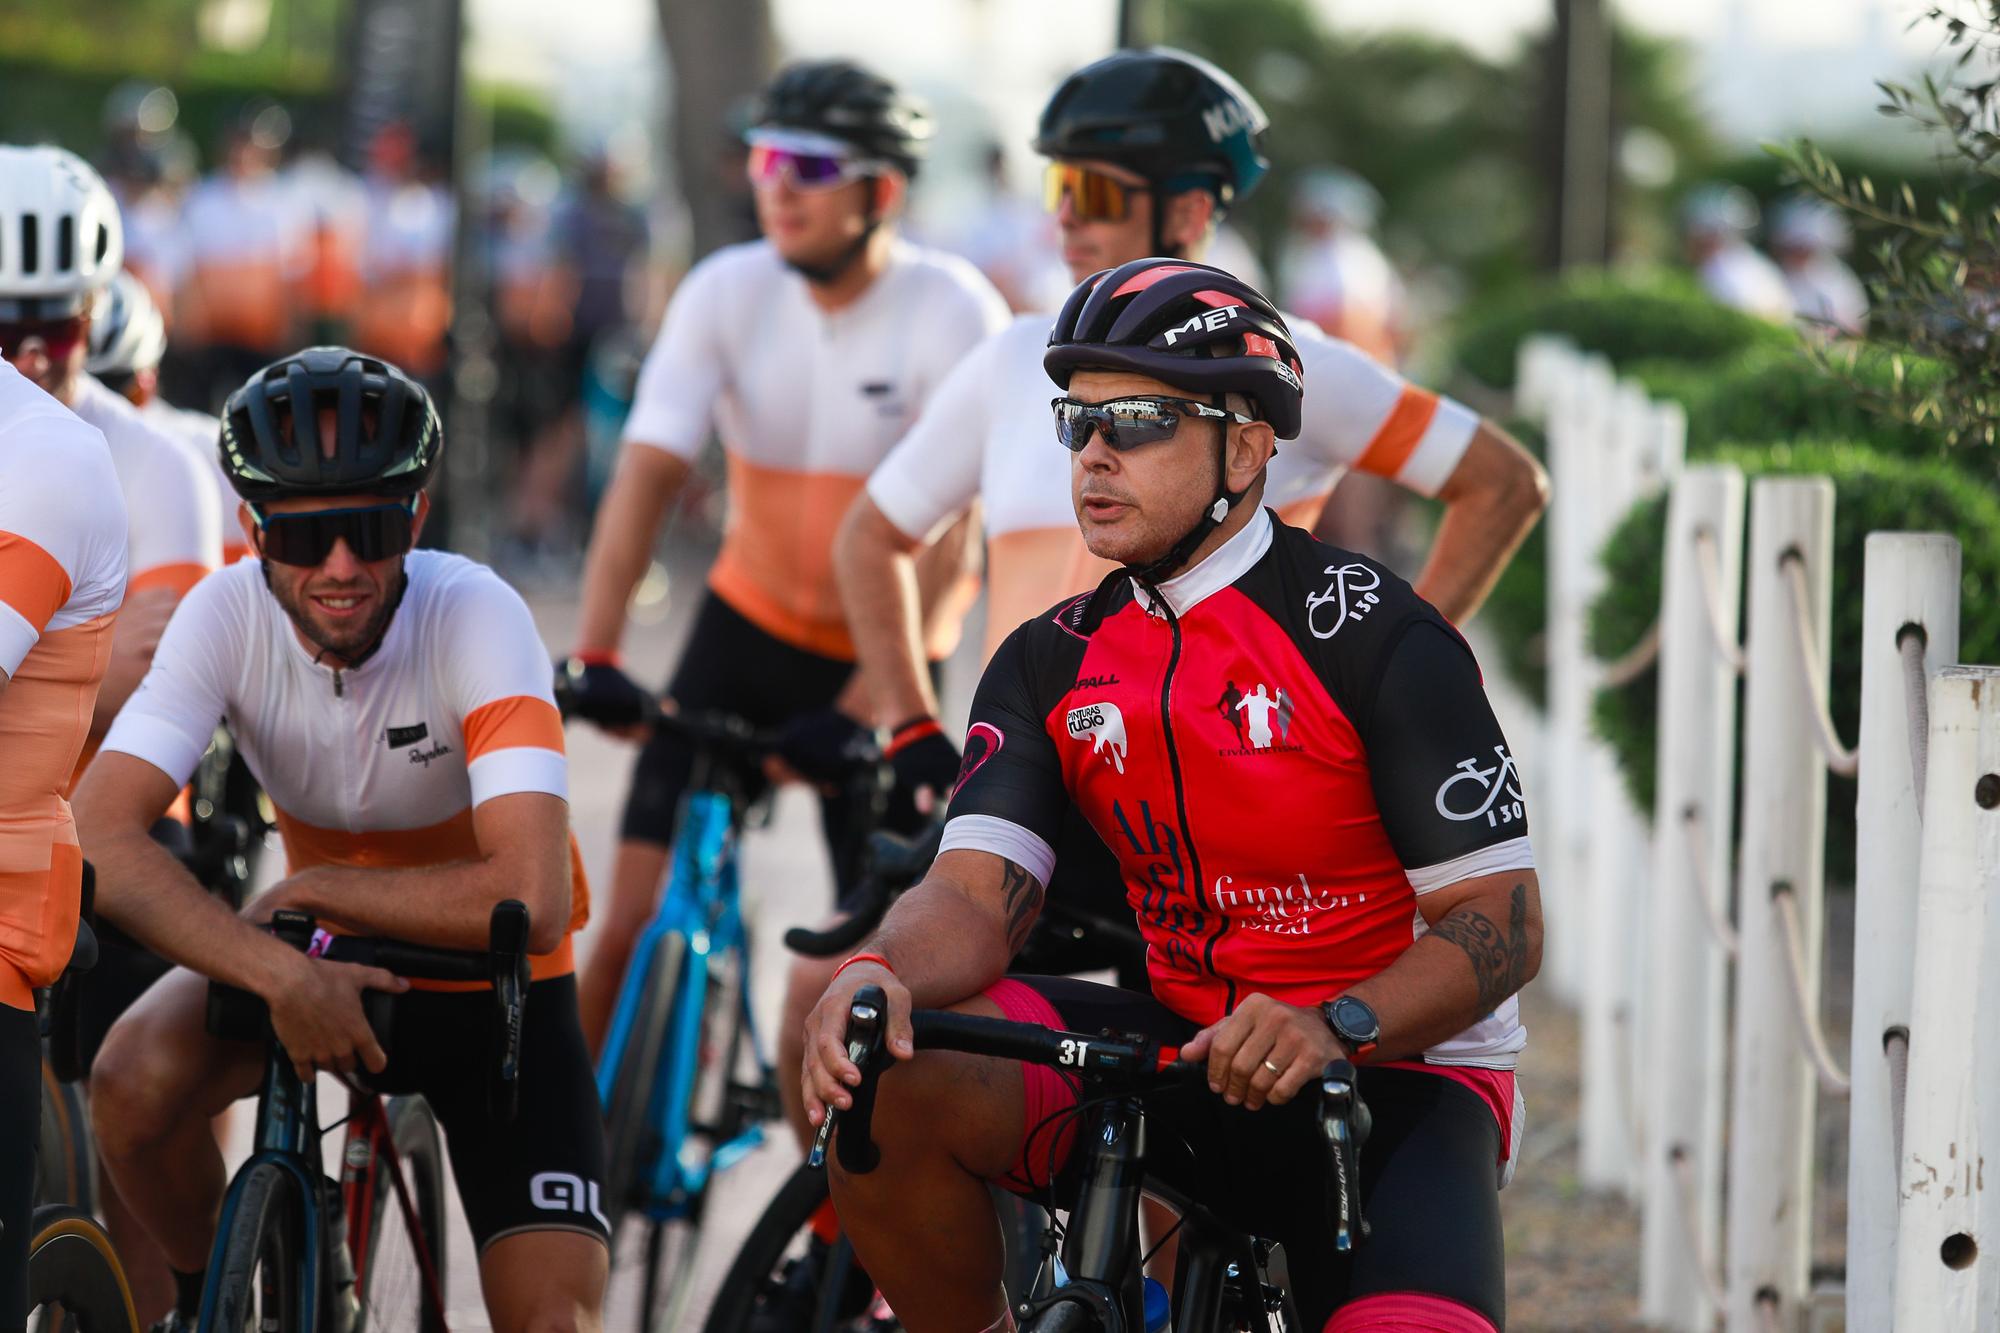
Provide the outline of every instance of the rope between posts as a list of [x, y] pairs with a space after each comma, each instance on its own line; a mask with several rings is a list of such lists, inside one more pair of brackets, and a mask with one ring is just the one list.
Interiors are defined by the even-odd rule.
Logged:
[[1678, 1142], [1667, 1148], [1672, 1177], [1675, 1182], [1680, 1214], [1691, 1263], [1702, 1283], [1709, 1301], [1714, 1309], [1721, 1310], [1726, 1306], [1723, 1286], [1719, 1275], [1711, 1269], [1703, 1252], [1702, 1239], [1696, 1223], [1695, 1184], [1688, 1152], [1684, 1144]]
[[1725, 917], [1726, 908], [1718, 907], [1707, 878], [1705, 851], [1700, 834], [1700, 817], [1698, 808], [1690, 804], [1684, 812], [1683, 821], [1694, 891], [1703, 908], [1703, 916], [1712, 939], [1728, 958], [1735, 959], [1739, 949], [1739, 937]]
[[1745, 656], [1742, 648], [1736, 641], [1733, 627], [1725, 625], [1721, 611], [1720, 570], [1714, 535], [1705, 527], [1694, 533], [1695, 551], [1699, 574], [1698, 581], [1714, 644], [1719, 654], [1735, 673], [1740, 674], [1745, 670]]
[[1659, 656], [1661, 640], [1661, 624], [1657, 617], [1638, 642], [1618, 658], [1603, 667], [1602, 685], [1614, 689], [1622, 688], [1637, 679], [1653, 666]]
[[1921, 823], [1926, 780], [1928, 737], [1927, 674], [1924, 662], [1927, 634], [1921, 626], [1912, 624], [1902, 627], [1897, 640], [1904, 670], [1906, 708], [1910, 738], [1912, 782], [1918, 816]]
[[1889, 1065], [1889, 1087], [1894, 1173], [1900, 1178], [1900, 1163], [1903, 1141], [1905, 1102], [1907, 1085], [1909, 1035], [1907, 1029], [1897, 1026], [1889, 1029], [1884, 1035], [1884, 1053]]
[[1795, 552], [1788, 552], [1779, 560], [1791, 595], [1798, 662], [1805, 676], [1805, 696], [1808, 700], [1820, 750], [1830, 771], [1844, 777], [1853, 777], [1858, 771], [1858, 751], [1842, 744], [1830, 715], [1825, 674], [1818, 660], [1808, 609], [1809, 598], [1804, 560]]
[[1838, 1068], [1831, 1054], [1807, 993], [1804, 958], [1803, 929], [1795, 892], [1790, 882], [1780, 881], [1772, 887], [1772, 900], [1779, 917], [1795, 1018], [1807, 1053], [1817, 1073], [1822, 1090], [1832, 1096], [1845, 1096], [1851, 1091], [1851, 1078]]

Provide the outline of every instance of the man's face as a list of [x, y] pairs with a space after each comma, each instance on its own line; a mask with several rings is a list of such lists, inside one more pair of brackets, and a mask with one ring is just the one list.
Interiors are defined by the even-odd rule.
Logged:
[[85, 313], [65, 319], [0, 324], [0, 354], [28, 379], [66, 405], [73, 405], [79, 378], [83, 372], [88, 352], [89, 314]]
[[[1093, 555], [1122, 564], [1142, 565], [1158, 558], [1197, 523], [1217, 490], [1217, 432], [1226, 424], [1213, 419], [1183, 419], [1172, 437], [1120, 452], [1111, 448], [1095, 430], [1083, 450], [1072, 458], [1072, 498], [1083, 540]], [[1149, 377], [1128, 372], [1080, 370], [1073, 375], [1067, 395], [1080, 402], [1098, 403], [1140, 395], [1202, 399]]]
[[834, 264], [866, 231], [870, 217], [887, 211], [885, 179], [873, 176], [847, 180], [825, 186], [802, 185], [790, 170], [777, 166], [761, 177], [753, 177], [753, 198], [761, 232], [786, 262], [812, 266]]
[[[393, 596], [399, 584], [404, 556], [399, 554], [372, 561], [361, 560], [345, 539], [335, 540], [323, 561], [312, 567], [288, 564], [266, 557], [266, 536], [247, 504], [241, 507], [240, 518], [248, 541], [261, 557], [268, 585], [304, 639], [315, 648], [347, 662], [376, 643], [393, 610]], [[267, 523], [283, 523], [285, 516], [335, 510], [352, 510], [394, 503], [383, 496], [359, 494], [273, 501], [260, 505]], [[420, 499], [412, 532], [413, 542], [429, 510], [428, 496]]]
[[[1148, 189], [1144, 178], [1130, 169], [1106, 161], [1063, 159], [1059, 165], [1086, 170], [1124, 187], [1124, 217], [1098, 220], [1078, 198], [1076, 190], [1064, 189], [1052, 209], [1061, 232], [1063, 258], [1073, 282], [1081, 282], [1088, 275], [1153, 255], [1153, 218], [1156, 207], [1169, 209], [1161, 240], [1182, 257], [1197, 258], [1210, 209], [1203, 206], [1208, 197], [1203, 191], [1192, 191], [1163, 200]], [[1192, 214], [1201, 213], [1199, 226], [1191, 224]]]

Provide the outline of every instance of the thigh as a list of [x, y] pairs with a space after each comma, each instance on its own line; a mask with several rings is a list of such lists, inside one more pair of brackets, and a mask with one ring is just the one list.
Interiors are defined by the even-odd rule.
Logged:
[[40, 1119], [40, 1046], [35, 1012], [0, 1004], [0, 1333], [21, 1327], [26, 1315], [26, 1264]]
[[413, 1031], [404, 1052], [421, 1060], [414, 1078], [443, 1128], [462, 1203], [477, 1245], [483, 1252], [505, 1237], [539, 1231], [577, 1232], [608, 1243], [609, 1227], [602, 1209], [604, 1142], [596, 1084], [578, 1021], [574, 976], [537, 981], [530, 988], [523, 1019], [519, 1108], [512, 1123], [499, 1123], [487, 1113], [489, 995], [480, 991], [438, 997], [420, 1031]]

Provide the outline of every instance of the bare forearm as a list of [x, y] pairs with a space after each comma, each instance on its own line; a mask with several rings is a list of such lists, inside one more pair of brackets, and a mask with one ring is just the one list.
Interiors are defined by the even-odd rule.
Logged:
[[923, 604], [915, 560], [902, 537], [864, 494], [844, 520], [834, 547], [835, 573], [876, 723], [890, 727], [917, 715], [936, 715], [940, 708], [926, 668], [922, 639]]
[[86, 847], [96, 873], [95, 912], [162, 957], [213, 978], [266, 996], [280, 980], [290, 949], [238, 915], [224, 901], [206, 891], [179, 860], [144, 833], [135, 831], [94, 840]]
[[1387, 968], [1347, 991], [1372, 1006], [1382, 1026], [1375, 1061], [1407, 1058], [1461, 1033], [1521, 989], [1540, 967], [1541, 927], [1535, 887], [1528, 879], [1515, 882], [1500, 901], [1489, 895], [1461, 904], [1442, 918]]
[[886, 957], [899, 980], [910, 990], [915, 1008], [932, 1008], [952, 1004], [979, 993], [1003, 976], [1010, 959], [1040, 911], [1043, 889], [1026, 871], [1008, 861], [1000, 906], [1005, 915], [999, 916], [947, 877], [935, 873], [898, 900], [863, 949]]
[[1455, 624], [1463, 624], [1480, 608], [1540, 513], [1539, 504], [1506, 494], [1476, 493], [1447, 504], [1422, 573], [1414, 585], [1416, 592]]
[[600, 505], [586, 559], [576, 644], [584, 650], [614, 651], [622, 640], [628, 602], [650, 563], [653, 544], [666, 508], [679, 491], [689, 469], [684, 461], [659, 449], [629, 444], [622, 451], [618, 467]]
[[530, 905], [532, 951], [549, 952], [559, 944], [568, 922], [566, 890], [559, 911], [552, 892], [535, 893], [524, 888], [520, 876], [492, 859], [399, 869], [319, 867], [292, 879], [283, 892], [286, 905], [314, 915], [349, 932], [440, 948], [476, 950], [488, 947], [492, 909], [503, 900], [519, 897]]

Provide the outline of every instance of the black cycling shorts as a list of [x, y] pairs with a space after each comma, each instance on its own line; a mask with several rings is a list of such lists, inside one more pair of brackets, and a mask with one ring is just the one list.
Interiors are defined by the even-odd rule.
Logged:
[[385, 1046], [389, 1062], [381, 1074], [366, 1077], [367, 1085], [384, 1094], [421, 1093], [441, 1124], [462, 1204], [479, 1250], [514, 1232], [573, 1229], [609, 1241], [609, 1228], [602, 1204], [606, 1152], [594, 1073], [578, 1021], [575, 977], [570, 975], [535, 982], [528, 989], [523, 1019], [519, 1110], [511, 1124], [496, 1123], [486, 1108], [492, 1061], [488, 1038], [494, 1002], [490, 991], [444, 992], [413, 990], [395, 996]]
[[[1374, 1118], [1361, 1158], [1362, 1205], [1373, 1230], [1370, 1240], [1346, 1258], [1333, 1249], [1329, 1189], [1305, 1187], [1325, 1174], [1325, 1158], [1309, 1091], [1284, 1106], [1256, 1110], [1228, 1106], [1205, 1088], [1176, 1089], [1147, 1097], [1149, 1172], [1203, 1203], [1231, 1225], [1283, 1244], [1295, 1300], [1306, 1328], [1320, 1329], [1340, 1306], [1366, 1295], [1390, 1292], [1425, 1292], [1472, 1307], [1501, 1329], [1505, 1326], [1504, 1266], [1497, 1165], [1501, 1155], [1501, 1130], [1492, 1110], [1479, 1095], [1450, 1078], [1416, 1069], [1371, 1067], [1359, 1070], [1359, 1090]], [[1178, 1046], [1200, 1029], [1147, 996], [1065, 977], [1017, 976], [1007, 978], [1039, 996], [1067, 1031], [1135, 1033]], [[1049, 1114], [1075, 1101], [1049, 1089], [1070, 1080], [1038, 1066], [1026, 1066], [1029, 1117], [1021, 1162], [1006, 1184], [1025, 1194], [1048, 1180], [1048, 1162], [1055, 1160], [1054, 1198], [1067, 1209], [1080, 1186], [1080, 1154], [1054, 1151], [1060, 1122]], [[991, 992], [1012, 1018], [1031, 1016]]]
[[0, 1004], [0, 1333], [16, 1333], [26, 1324], [26, 1268], [41, 1117], [41, 1049], [36, 1012]]

